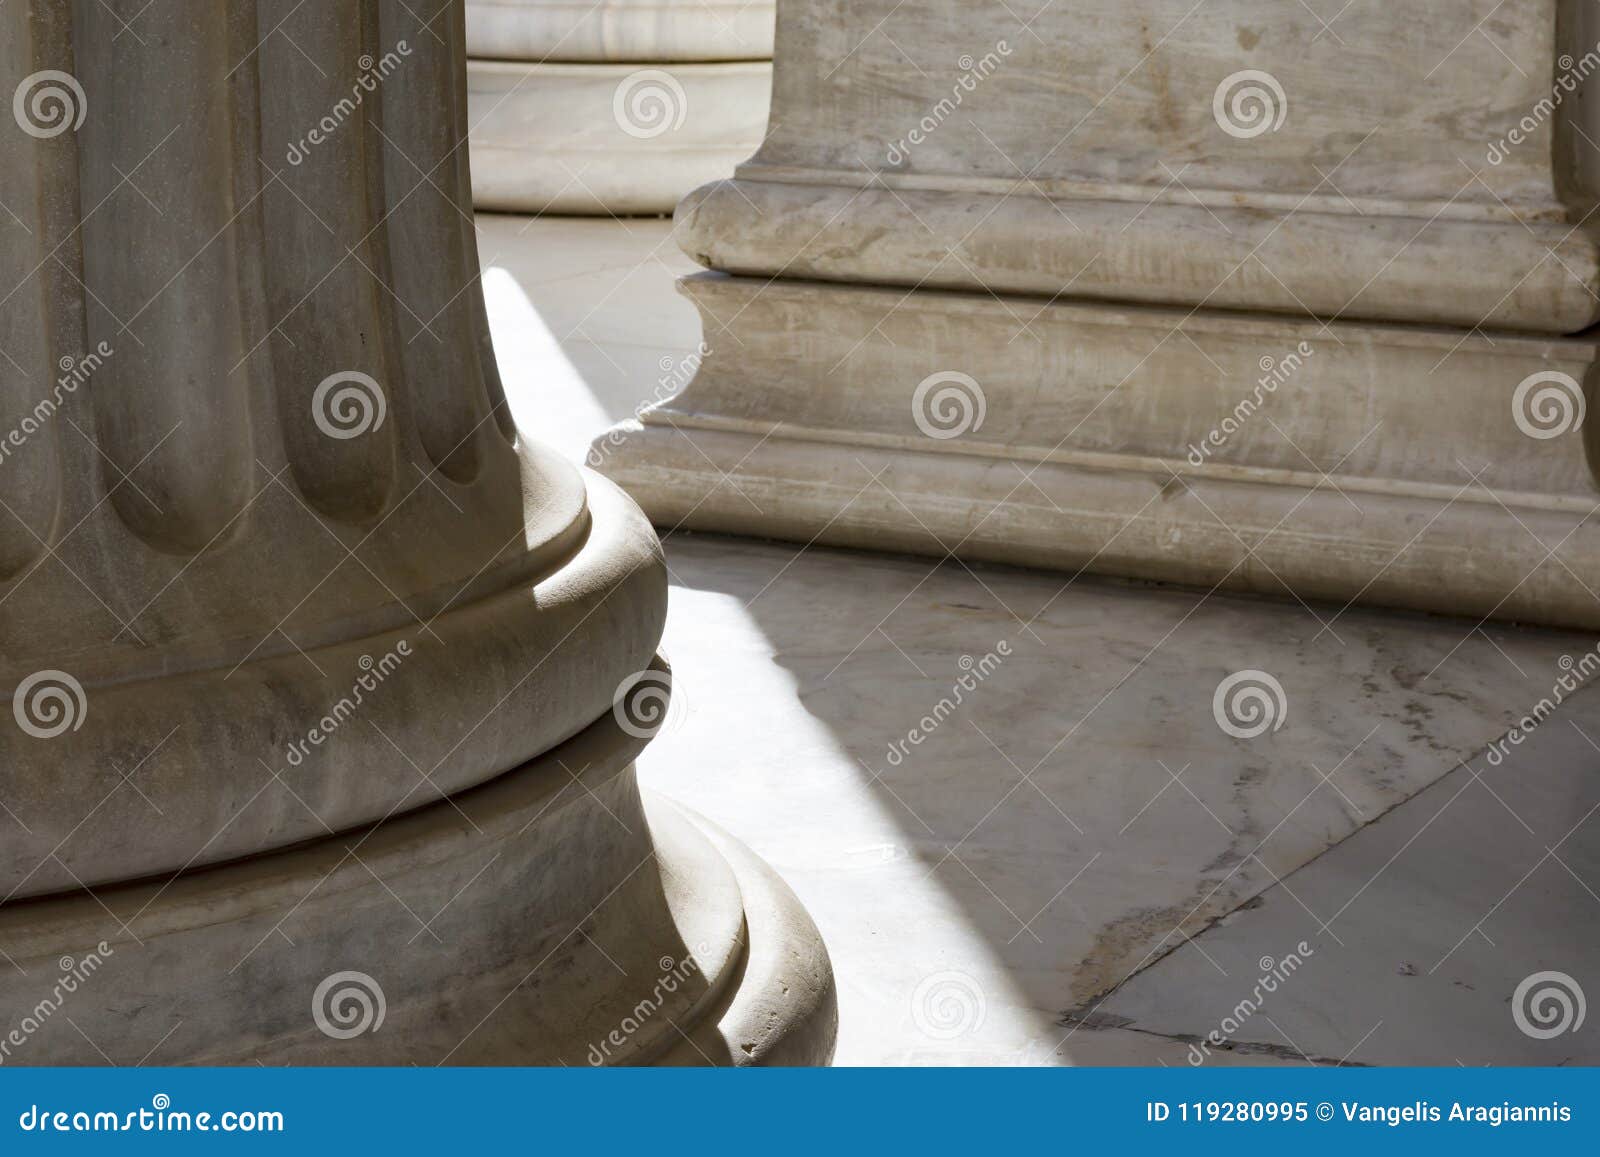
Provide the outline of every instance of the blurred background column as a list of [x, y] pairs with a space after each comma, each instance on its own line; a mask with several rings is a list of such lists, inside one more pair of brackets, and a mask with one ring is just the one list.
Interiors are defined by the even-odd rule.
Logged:
[[680, 198], [696, 185], [726, 176], [758, 147], [766, 126], [771, 80], [774, 11], [772, 0], [472, 0], [467, 5], [469, 112], [474, 201], [477, 208], [521, 213], [669, 215]]

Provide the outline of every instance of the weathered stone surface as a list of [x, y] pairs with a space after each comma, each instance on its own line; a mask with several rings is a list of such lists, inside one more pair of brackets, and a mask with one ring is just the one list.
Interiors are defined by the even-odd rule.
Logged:
[[[712, 1042], [726, 1024], [725, 1061], [826, 1060], [835, 1023], [826, 952], [791, 898], [727, 858], [691, 819], [641, 805], [630, 767], [670, 689], [665, 671], [650, 666], [665, 614], [665, 573], [656, 536], [617, 488], [527, 441], [508, 414], [486, 328], [468, 194], [463, 10], [453, 3], [428, 20], [396, 3], [68, 6], [35, 0], [0, 9], [0, 88], [18, 93], [13, 125], [0, 135], [0, 197], [14, 214], [0, 229], [0, 269], [13, 287], [3, 303], [0, 460], [0, 678], [14, 715], [0, 731], [0, 953], [0, 1025], [33, 1024], [52, 961], [73, 956], [72, 1019], [101, 1026], [93, 1035], [27, 1029], [28, 1063], [93, 1063], [163, 1047], [166, 1061], [582, 1063], [612, 1018], [638, 1005], [660, 959], [694, 965], [655, 1021], [592, 1063], [652, 1059], [682, 1039], [665, 1014]], [[754, 927], [781, 938], [793, 971], [757, 969]], [[340, 1020], [352, 976], [372, 1013], [356, 1033]], [[735, 975], [793, 991], [787, 999], [729, 987]], [[759, 1035], [738, 1010], [753, 1003], [779, 1010]]]
[[691, 188], [729, 175], [759, 146], [766, 126], [771, 84], [773, 3], [727, 0], [474, 0], [467, 5], [468, 78], [474, 201], [479, 208], [524, 213], [666, 215]]
[[498, 60], [615, 62], [624, 61], [688, 62], [723, 60], [768, 60], [773, 53], [773, 0], [468, 0], [466, 7], [466, 41], [469, 57]]
[[687, 250], [730, 272], [1033, 293], [1572, 333], [1600, 318], [1600, 248], [1586, 223], [1600, 185], [1595, 151], [1600, 105], [1583, 79], [1600, 67], [1600, 20], [1591, 6], [1520, 0], [1500, 4], [1431, 0], [1346, 5], [1330, 28], [1308, 6], [1267, 0], [1080, 0], [1017, 16], [996, 5], [903, 5], [891, 0], [825, 0], [781, 12], [771, 134], [729, 188], [706, 190], [685, 223]]
[[1600, 508], [1585, 410], [1595, 385], [1596, 344], [1580, 331], [1600, 317], [1600, 251], [1593, 228], [1600, 115], [1587, 76], [1600, 70], [1600, 23], [1591, 7], [1536, 0], [1477, 5], [1424, 0], [1347, 6], [1328, 23], [1306, 6], [1253, 1], [1093, 0], [1044, 8], [1026, 21], [979, 5], [795, 4], [780, 11], [771, 133], [735, 177], [695, 190], [678, 209], [676, 231], [684, 251], [722, 276], [689, 281], [710, 350], [686, 391], [605, 439], [596, 459], [660, 521], [710, 529], [947, 554], [1282, 594], [1579, 626], [1600, 624], [1600, 603], [1585, 575], [1600, 558], [1591, 518]]
[[481, 209], [529, 213], [592, 214], [666, 214], [695, 186], [727, 176], [759, 146], [767, 121], [772, 66], [767, 61], [654, 65], [529, 63], [473, 59], [468, 64], [468, 98], [474, 203]]
[[[24, 976], [0, 986], [0, 1025], [21, 1024], [48, 991], [63, 958], [97, 963], [72, 997], [71, 1017], [45, 1017], [22, 1056], [75, 1065], [132, 1060], [156, 1049], [155, 1061], [221, 1064], [540, 1064], [741, 1063], [827, 1063], [834, 1027], [832, 982], [821, 940], [793, 900], [746, 851], [728, 861], [724, 840], [664, 801], [642, 798], [630, 759], [643, 744], [606, 718], [565, 745], [484, 786], [380, 825], [284, 853], [148, 884], [121, 886], [0, 909], [0, 941]], [[753, 975], [745, 965], [750, 953], [785, 956], [784, 964]], [[673, 1023], [694, 1030], [702, 1056], [690, 1052]], [[777, 1011], [764, 1019], [743, 1012], [752, 1002]]]

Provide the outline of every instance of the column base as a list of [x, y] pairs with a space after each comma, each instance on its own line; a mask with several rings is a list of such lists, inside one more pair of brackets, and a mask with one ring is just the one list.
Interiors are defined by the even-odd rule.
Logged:
[[772, 69], [770, 61], [676, 64], [570, 64], [469, 60], [467, 73], [470, 159], [474, 204], [477, 209], [523, 213], [670, 215], [680, 199], [696, 186], [725, 176], [759, 146], [766, 124]]
[[706, 273], [679, 283], [702, 311], [710, 352], [686, 391], [596, 441], [590, 461], [628, 490], [657, 525], [994, 561], [1273, 594], [1580, 627], [1600, 627], [1600, 600], [1585, 577], [1600, 567], [1600, 497], [1582, 416], [1598, 352], [1593, 341], [1273, 317], [761, 280]]
[[832, 972], [819, 934], [790, 891], [753, 855], [712, 826], [637, 788], [632, 760], [645, 741], [608, 716], [565, 744], [492, 782], [361, 831], [339, 834], [281, 852], [171, 878], [0, 906], [0, 947], [14, 975], [0, 990], [0, 1063], [93, 1065], [102, 1063], [351, 1065], [826, 1064], [831, 1057], [837, 1018]]
[[466, 0], [466, 46], [469, 57], [491, 59], [586, 61], [699, 61], [771, 59], [773, 46], [774, 0], [617, 0], [599, 4], [586, 0]]

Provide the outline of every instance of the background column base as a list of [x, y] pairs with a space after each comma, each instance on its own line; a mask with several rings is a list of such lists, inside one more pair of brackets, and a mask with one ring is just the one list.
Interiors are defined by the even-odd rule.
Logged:
[[1600, 572], [1600, 500], [1582, 415], [1593, 386], [1595, 342], [1402, 326], [776, 281], [703, 274], [679, 283], [701, 310], [710, 351], [687, 390], [595, 442], [590, 461], [628, 490], [657, 525], [1002, 562], [1253, 592], [1578, 627], [1600, 627], [1600, 602], [1588, 577]]

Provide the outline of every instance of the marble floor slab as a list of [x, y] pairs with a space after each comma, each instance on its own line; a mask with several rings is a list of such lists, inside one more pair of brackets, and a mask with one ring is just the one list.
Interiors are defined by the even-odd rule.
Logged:
[[[1327, 632], [1301, 607], [1032, 574], [676, 534], [667, 541], [674, 586], [666, 645], [680, 697], [677, 716], [642, 760], [645, 781], [696, 806], [745, 838], [799, 891], [833, 950], [842, 988], [841, 1060], [865, 1063], [1100, 1061], [1102, 1044], [1061, 1017], [1095, 1007], [1098, 998], [1472, 757], [1520, 712], [1530, 684], [1548, 683], [1573, 640], [1388, 615], [1347, 613]], [[1225, 734], [1212, 713], [1216, 686], [1245, 668], [1270, 672], [1284, 687], [1282, 726], [1251, 739]], [[1193, 1000], [1193, 965], [1163, 991], [1202, 1024], [1236, 1001]], [[1464, 926], [1452, 911], [1419, 927], [1415, 938], [1443, 956]], [[1335, 993], [1359, 1034], [1382, 1016], [1359, 991]], [[1483, 989], [1483, 1018], [1503, 1016], [1504, 993]], [[1344, 1058], [1361, 1042], [1342, 1037], [1316, 1054]], [[926, 738], [898, 748], [916, 728]]]
[[1087, 1013], [1087, 1024], [1117, 1025], [1170, 1039], [1203, 1038], [1253, 990], [1265, 961], [1279, 962], [1305, 942], [1312, 952], [1232, 1035], [1236, 1055], [1261, 1051], [1341, 1058], [1356, 1052], [1369, 1063], [1420, 1065], [1481, 1064], [1555, 1065], [1600, 1063], [1600, 1032], [1584, 1031], [1585, 993], [1600, 992], [1600, 784], [1600, 702], [1586, 692], [1492, 764], [1487, 754], [1473, 759], [1133, 978]]
[[585, 456], [591, 439], [638, 408], [673, 393], [692, 375], [692, 358], [701, 337], [697, 311], [672, 288], [677, 276], [699, 269], [671, 241], [671, 220], [651, 218], [557, 218], [480, 214], [476, 217], [485, 298], [501, 371], [512, 402], [536, 417], [535, 436], [578, 460]]
[[[1094, 579], [676, 533], [667, 531], [672, 601], [665, 647], [676, 668], [673, 715], [640, 764], [643, 782], [711, 816], [766, 858], [800, 894], [829, 944], [841, 988], [840, 1062], [854, 1064], [1187, 1064], [1189, 1047], [1238, 1003], [1229, 986], [1271, 950], [1276, 959], [1306, 935], [1302, 924], [1267, 922], [1304, 898], [1320, 937], [1297, 1014], [1272, 1006], [1238, 1040], [1260, 1047], [1216, 1050], [1206, 1064], [1306, 1063], [1301, 1057], [1387, 1064], [1413, 1056], [1396, 1041], [1424, 1036], [1467, 1063], [1522, 1061], [1522, 1042], [1508, 1038], [1508, 977], [1530, 959], [1595, 975], [1593, 944], [1559, 942], [1593, 896], [1560, 894], [1519, 908], [1528, 953], [1471, 971], [1444, 1003], [1416, 1000], [1369, 977], [1434, 965], [1545, 850], [1514, 821], [1452, 805], [1424, 836], [1401, 846], [1473, 762], [1596, 640], [1446, 619], [1237, 598]], [[687, 262], [669, 245], [665, 223], [479, 217], [486, 292], [502, 375], [525, 427], [576, 457], [609, 424], [657, 398], [695, 354], [698, 320], [670, 286]], [[1560, 785], [1596, 772], [1598, 753], [1571, 745], [1551, 755], [1551, 788], [1525, 811], [1536, 834], [1576, 822], [1588, 796]], [[1411, 858], [1449, 899], [1399, 893]], [[1488, 948], [1475, 932], [1439, 970], [1453, 979]], [[1594, 693], [1581, 689], [1539, 735], [1568, 731]], [[1592, 857], [1562, 855], [1589, 888], [1600, 879]], [[1391, 855], [1395, 862], [1346, 908], [1362, 877]], [[893, 501], [863, 469], [862, 500]], [[1337, 871], [1324, 865], [1375, 839], [1383, 840]], [[1445, 859], [1425, 868], [1421, 854], [1438, 841]], [[1508, 903], [1480, 931], [1497, 937]], [[1409, 929], [1397, 963], [1394, 921]], [[1486, 791], [1470, 776], [1462, 803]], [[1566, 871], [1547, 860], [1533, 880]]]

